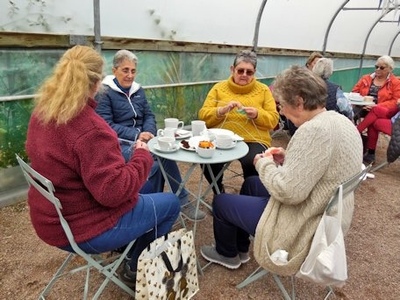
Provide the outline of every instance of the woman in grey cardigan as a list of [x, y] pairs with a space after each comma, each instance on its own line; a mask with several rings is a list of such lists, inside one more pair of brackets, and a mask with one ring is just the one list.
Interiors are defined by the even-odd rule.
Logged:
[[[273, 92], [281, 107], [280, 112], [298, 127], [285, 152], [282, 148], [270, 148], [266, 151], [255, 156], [254, 163], [259, 175], [248, 178], [244, 183], [240, 195], [221, 194], [216, 196], [213, 203], [215, 246], [203, 246], [200, 253], [207, 260], [234, 270], [250, 259], [248, 253], [250, 243], [249, 236], [254, 235], [254, 255], [258, 263], [266, 269], [281, 275], [293, 275], [298, 271], [309, 250], [313, 235], [330, 198], [338, 185], [344, 182], [361, 170], [362, 160], [362, 144], [360, 136], [355, 127], [349, 119], [334, 111], [326, 111], [325, 104], [327, 93], [326, 85], [322, 79], [305, 68], [294, 66], [279, 75], [276, 79]], [[349, 228], [353, 212], [354, 200], [352, 195], [344, 200], [343, 225], [344, 233]], [[288, 251], [287, 263], [278, 267], [271, 259], [271, 255], [278, 250]]]

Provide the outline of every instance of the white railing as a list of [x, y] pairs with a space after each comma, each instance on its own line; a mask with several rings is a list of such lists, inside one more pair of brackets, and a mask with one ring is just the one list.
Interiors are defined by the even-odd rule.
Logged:
[[[217, 80], [213, 81], [206, 81], [187, 83], [181, 83], [169, 84], [153, 85], [143, 86], [144, 89], [156, 89], [161, 88], [178, 87], [191, 86], [209, 84], [214, 84], [220, 81], [221, 80]], [[6, 96], [0, 97], [0, 102], [14, 101], [32, 99], [37, 95], [33, 94], [31, 95], [24, 95], [10, 96]], [[269, 77], [257, 77], [258, 80], [263, 79], [269, 79]]]

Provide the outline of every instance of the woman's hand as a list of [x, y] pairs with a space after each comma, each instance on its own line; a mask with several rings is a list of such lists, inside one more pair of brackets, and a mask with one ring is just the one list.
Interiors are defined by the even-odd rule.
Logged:
[[368, 106], [363, 106], [363, 110], [369, 111], [375, 106], [371, 105], [366, 105]]
[[155, 136], [150, 132], [141, 132], [139, 135], [138, 140], [142, 141], [146, 143]]
[[255, 165], [259, 159], [266, 157], [268, 158], [272, 158], [274, 162], [278, 165], [282, 165], [284, 161], [285, 157], [285, 150], [281, 147], [271, 147], [264, 152], [256, 155], [253, 161], [254, 166]]
[[234, 100], [231, 100], [227, 105], [223, 106], [217, 108], [217, 113], [219, 117], [223, 116], [229, 112], [236, 107], [237, 108], [241, 108], [242, 106], [243, 105], [239, 102]]
[[239, 108], [240, 110], [244, 111], [249, 119], [256, 119], [258, 116], [258, 110], [254, 107], [245, 107], [243, 106]]
[[135, 151], [136, 150], [139, 149], [144, 149], [148, 151], [149, 151], [149, 149], [147, 143], [141, 140], [137, 140], [134, 146]]

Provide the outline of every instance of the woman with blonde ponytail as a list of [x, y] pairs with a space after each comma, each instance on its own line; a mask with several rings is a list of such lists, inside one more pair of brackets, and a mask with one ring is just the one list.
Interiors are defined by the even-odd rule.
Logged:
[[[26, 148], [33, 168], [53, 182], [55, 193], [61, 202], [64, 216], [68, 222], [79, 246], [88, 253], [100, 253], [120, 248], [136, 238], [136, 245], [130, 254], [131, 260], [124, 267], [120, 275], [122, 280], [132, 287], [134, 283], [138, 256], [154, 238], [167, 234], [178, 216], [180, 208], [179, 199], [172, 193], [157, 193], [142, 195], [138, 193], [146, 181], [153, 163], [153, 159], [146, 143], [138, 141], [133, 155], [129, 161], [125, 163], [116, 134], [109, 126], [95, 111], [96, 104], [94, 97], [101, 84], [104, 62], [102, 57], [92, 48], [85, 46], [75, 46], [64, 53], [53, 72], [40, 89], [35, 101], [35, 106], [28, 128]], [[68, 251], [72, 250], [64, 233], [55, 210], [35, 189], [29, 189], [28, 201], [32, 223], [39, 237], [47, 243]]]

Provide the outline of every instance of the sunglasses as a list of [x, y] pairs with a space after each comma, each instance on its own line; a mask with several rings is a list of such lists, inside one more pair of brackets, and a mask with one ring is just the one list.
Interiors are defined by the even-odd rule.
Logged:
[[239, 75], [243, 75], [244, 74], [248, 76], [253, 76], [255, 72], [255, 71], [247, 69], [245, 69], [239, 68], [241, 69], [236, 69], [236, 73]]
[[381, 66], [375, 65], [375, 69], [385, 70], [383, 69], [387, 68], [385, 66]]

